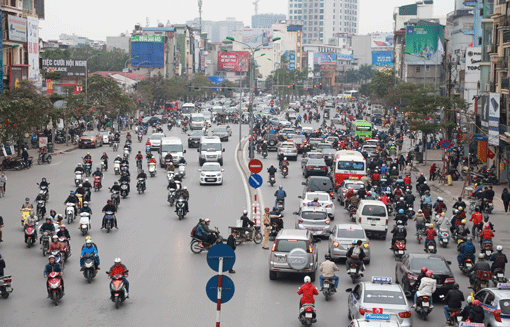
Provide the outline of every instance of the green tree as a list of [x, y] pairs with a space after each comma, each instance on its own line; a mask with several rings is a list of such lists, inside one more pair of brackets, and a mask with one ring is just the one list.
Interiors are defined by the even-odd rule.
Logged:
[[370, 90], [374, 95], [380, 99], [384, 99], [390, 92], [395, 86], [395, 70], [383, 70], [381, 71], [374, 71], [372, 77], [370, 85]]
[[358, 74], [359, 76], [360, 81], [364, 84], [371, 79], [374, 71], [372, 66], [367, 64], [363, 64], [365, 65], [360, 66]]
[[88, 102], [84, 106], [85, 109], [89, 109], [91, 113], [114, 116], [118, 113], [130, 113], [134, 110], [136, 106], [133, 100], [127, 96], [123, 90], [116, 81], [110, 78], [106, 78], [100, 75], [96, 74], [88, 78]]

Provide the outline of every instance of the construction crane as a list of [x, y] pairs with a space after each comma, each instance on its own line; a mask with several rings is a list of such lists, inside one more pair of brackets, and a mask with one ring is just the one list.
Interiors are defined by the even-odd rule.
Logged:
[[253, 2], [254, 7], [255, 11], [256, 16], [258, 13], [258, 2], [261, 0], [257, 0]]

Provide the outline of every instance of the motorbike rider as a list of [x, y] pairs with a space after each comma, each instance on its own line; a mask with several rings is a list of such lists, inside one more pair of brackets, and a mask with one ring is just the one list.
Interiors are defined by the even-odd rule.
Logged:
[[430, 191], [427, 190], [421, 198], [421, 208], [423, 209], [425, 205], [428, 205], [431, 209], [432, 207], [432, 198], [430, 194]]
[[267, 146], [268, 148], [267, 142], [268, 141], [264, 140], [261, 146], [262, 153], [263, 152], [267, 152]]
[[480, 233], [479, 235], [480, 241], [480, 246], [482, 247], [484, 242], [492, 242], [492, 238], [494, 237], [494, 234], [490, 227], [490, 224], [486, 224], [485, 223], [484, 228]]
[[171, 152], [169, 152], [165, 155], [164, 160], [165, 158], [165, 162], [169, 160], [171, 161], [169, 162], [173, 162], [173, 158]]
[[151, 159], [155, 158], [154, 157], [154, 155], [150, 152], [152, 151], [148, 151], [146, 154], [146, 158], [148, 162], [151, 162]]
[[405, 226], [407, 223], [407, 219], [408, 219], [406, 214], [404, 213], [404, 209], [400, 208], [399, 210], [398, 208], [398, 212], [395, 217], [395, 221], [401, 221]]
[[314, 295], [319, 295], [318, 291], [315, 286], [311, 284], [311, 279], [309, 276], [305, 276], [304, 279], [304, 283], [300, 288], [297, 293], [299, 294], [297, 295], [303, 295], [300, 300], [300, 309], [303, 305], [307, 304], [311, 304], [314, 305], [315, 303]]
[[286, 193], [283, 189], [283, 187], [284, 186], [280, 185], [278, 190], [274, 193], [275, 198], [276, 196], [275, 202], [275, 206], [277, 206], [278, 202], [281, 201], [284, 208], [285, 206], [285, 201]]
[[169, 180], [169, 185], [168, 183], [167, 190], [168, 190], [172, 189], [177, 190], [179, 189], [179, 185], [181, 184], [176, 183], [176, 182], [173, 178]]
[[333, 288], [332, 291], [335, 292], [338, 287], [339, 279], [339, 277], [335, 275], [335, 271], [339, 270], [335, 263], [331, 261], [331, 257], [329, 253], [325, 253], [325, 261], [321, 263], [319, 271], [323, 273], [320, 276], [320, 291], [324, 290], [323, 289], [323, 284], [324, 278], [333, 278], [335, 282], [334, 290]]
[[443, 212], [442, 212], [437, 222], [438, 229], [440, 232], [449, 230], [451, 225], [450, 220], [447, 218], [445, 213]]
[[[59, 251], [63, 252], [64, 250], [63, 246], [62, 245], [59, 241], [59, 237], [57, 235], [53, 235], [52, 238], [52, 242], [50, 242], [48, 251], [47, 252], [47, 253], [51, 253], [53, 251]], [[63, 260], [63, 257], [62, 258]]]
[[420, 185], [421, 187], [426, 181], [426, 179], [423, 173], [420, 173], [420, 175], [417, 179], [417, 189], [420, 189]]
[[[476, 206], [475, 211], [472, 215], [469, 221], [473, 221], [472, 235], [476, 236], [476, 229], [483, 221], [483, 216], [479, 207], [477, 207]], [[481, 229], [480, 230], [481, 232]]]
[[120, 141], [120, 134], [117, 130], [114, 134], [114, 142], [119, 143]]
[[484, 322], [485, 315], [484, 310], [481, 305], [481, 302], [478, 300], [474, 300], [471, 307], [469, 311], [468, 318], [471, 323], [476, 323], [483, 324]]
[[[116, 207], [113, 203], [111, 199], [109, 199], [108, 198], [107, 203], [102, 209], [103, 214], [104, 213], [109, 212], [113, 212], [113, 220], [114, 226], [117, 230], [118, 229], [117, 224], [117, 219], [115, 213], [117, 212], [117, 208]], [[105, 214], [102, 221], [102, 225], [101, 229], [104, 229], [106, 226], [106, 214]]]
[[93, 187], [93, 186], [88, 179], [85, 179], [84, 183], [82, 185], [85, 191], [84, 200], [86, 201], [90, 201], [91, 191], [91, 190]]
[[103, 163], [104, 161], [105, 169], [106, 170], [108, 170], [108, 158], [109, 158], [107, 154], [105, 153], [107, 152], [103, 152], [103, 154], [100, 159]]
[[444, 303], [447, 303], [444, 307], [444, 313], [447, 321], [448, 321], [450, 317], [450, 313], [457, 311], [462, 309], [462, 301], [464, 301], [464, 294], [459, 289], [459, 285], [455, 282], [452, 289], [448, 291], [445, 298], [444, 299]]
[[26, 209], [30, 209], [32, 210], [31, 214], [33, 217], [33, 210], [34, 208], [32, 203], [31, 203], [29, 198], [28, 197], [24, 200], [26, 201], [22, 204], [22, 206], [20, 210]]
[[421, 280], [425, 277], [426, 277], [426, 272], [429, 270], [425, 267], [422, 267], [420, 273], [417, 278], [416, 282], [413, 284], [413, 288], [412, 288], [414, 292], [418, 291], [420, 284], [421, 284]]
[[62, 237], [66, 238], [69, 247], [69, 242], [71, 238], [69, 231], [66, 229], [66, 225], [61, 225], [58, 232], [57, 231], [57, 235], [59, 238]]
[[207, 240], [208, 243], [211, 244], [215, 244], [217, 239], [217, 231], [213, 229], [210, 228], [210, 220], [209, 218], [205, 218], [203, 222], [202, 226], [206, 233], [208, 233]]
[[137, 180], [142, 179], [144, 180], [144, 185], [147, 178], [147, 174], [144, 171], [143, 168], [137, 176]]
[[123, 148], [125, 152], [126, 150], [130, 152], [132, 151], [131, 145], [131, 141], [130, 140], [126, 140], [126, 142]]
[[494, 232], [495, 231], [494, 226], [495, 225], [491, 222], [489, 222], [489, 216], [487, 215], [486, 214], [483, 218], [483, 223], [479, 224], [478, 227], [481, 230], [483, 226], [483, 225], [488, 224], [490, 225], [490, 229]]
[[491, 268], [489, 263], [486, 259], [484, 253], [479, 253], [478, 255], [479, 259], [476, 263], [471, 269], [469, 277], [470, 285], [474, 285], [477, 276], [479, 271], [483, 271], [490, 272]]
[[354, 191], [354, 195], [350, 198], [349, 205], [350, 206], [357, 208], [360, 200], [358, 196], [358, 192], [356, 191]]
[[437, 199], [437, 203], [433, 207], [437, 215], [444, 211], [445, 212], [447, 211], [447, 207], [445, 203], [444, 204], [443, 199], [442, 197], [438, 197]]
[[86, 201], [83, 202], [83, 207], [80, 209], [79, 213], [85, 212], [90, 214], [89, 219], [91, 219], [92, 213], [92, 211], [90, 207], [88, 202]]
[[97, 248], [93, 245], [92, 241], [89, 239], [90, 240], [86, 240], [85, 245], [82, 249], [80, 256], [80, 267], [81, 267], [80, 271], [81, 271], [85, 270], [83, 268], [84, 260], [83, 258], [85, 254], [89, 254], [89, 253], [94, 255], [95, 267], [96, 271], [100, 269], [99, 264], [100, 266], [100, 259], [99, 257]]
[[[59, 277], [61, 281], [62, 291], [62, 295], [66, 294], [65, 293], [64, 290], [64, 286], [63, 273], [64, 275], [63, 269], [60, 264], [56, 262], [55, 256], [51, 255], [49, 257], [49, 262], [45, 267], [43, 274], [44, 274], [44, 278], [48, 278], [48, 275], [52, 272], [56, 272], [60, 273]], [[50, 297], [50, 293], [48, 288], [47, 287], [48, 294], [48, 298]]]
[[55, 227], [50, 217], [47, 217], [45, 221], [46, 222], [42, 224], [39, 230], [39, 233], [42, 234], [45, 232], [48, 232], [51, 236], [55, 231]]
[[[189, 211], [188, 203], [189, 201], [189, 191], [188, 191], [186, 186], [185, 186], [181, 188], [183, 189], [178, 189], [176, 192], [176, 199], [179, 199], [177, 198], [182, 197], [185, 201], [185, 212], [188, 213]], [[177, 213], [177, 209], [176, 207], [176, 211]]]
[[404, 197], [401, 196], [398, 200], [395, 206], [395, 209], [399, 211], [401, 209], [405, 211], [407, 208], [407, 206], [405, 202]]
[[379, 185], [380, 177], [379, 171], [377, 168], [372, 175], [371, 178], [372, 184], [373, 186], [377, 186]]
[[121, 188], [118, 182], [119, 181], [115, 181], [113, 186], [110, 188], [110, 192], [112, 193], [114, 192], [118, 192], [120, 193]]
[[429, 192], [430, 192], [430, 188], [428, 184], [427, 185], [427, 181], [424, 181], [422, 185], [421, 186], [420, 190], [420, 194], [423, 194], [428, 191]]
[[475, 260], [475, 256], [476, 250], [475, 246], [472, 241], [472, 238], [468, 236], [466, 240], [466, 242], [462, 243], [458, 248], [459, 255], [457, 257], [459, 267], [461, 267], [466, 259], [471, 259], [474, 264]]
[[501, 268], [504, 272], [506, 263], [508, 263], [507, 257], [506, 255], [502, 253], [503, 249], [504, 248], [500, 245], [499, 244], [496, 248], [497, 252], [493, 254], [490, 258], [490, 261], [492, 261], [491, 270], [494, 274], [496, 268]]
[[119, 181], [122, 185], [122, 182], [126, 182], [127, 187], [127, 191], [129, 194], [130, 190], [130, 178], [125, 171], [123, 171], [121, 176], [119, 180]]
[[247, 209], [243, 210], [243, 214], [240, 218], [240, 219], [242, 222], [242, 227], [245, 232], [248, 232], [249, 239], [252, 239], [253, 234], [253, 230], [254, 222], [248, 218], [247, 213], [248, 215]]
[[411, 190], [409, 188], [406, 193], [404, 197], [405, 203], [413, 208], [414, 206], [415, 196], [413, 195]]
[[423, 277], [420, 283], [418, 290], [414, 295], [414, 301], [413, 308], [417, 307], [416, 306], [416, 301], [418, 297], [424, 296], [428, 296], [430, 299], [431, 304], [430, 306], [431, 310], [433, 308], [433, 304], [432, 295], [436, 290], [437, 283], [435, 279], [432, 278], [433, 272], [432, 270], [428, 270], [426, 273], [426, 277]]
[[102, 182], [103, 174], [100, 169], [100, 167], [98, 167], [95, 169], [97, 170], [92, 173], [93, 178], [94, 177], [99, 176], [100, 178], [99, 183], [100, 181], [100, 187], [102, 187]]
[[83, 162], [86, 163], [88, 161], [92, 161], [92, 160], [91, 156], [89, 152], [87, 152], [87, 153], [83, 158]]
[[393, 250], [394, 245], [397, 240], [406, 242], [407, 232], [403, 222], [404, 221], [398, 220], [391, 232], [393, 235], [392, 237], [390, 250]]
[[269, 174], [269, 179], [272, 177], [270, 176], [274, 177], [277, 171], [277, 169], [273, 166], [275, 165], [271, 164], [271, 167], [268, 168], [267, 171]]
[[413, 219], [413, 221], [415, 221], [416, 231], [418, 234], [419, 230], [425, 230], [425, 228], [426, 218], [421, 209], [419, 209], [418, 212]]
[[173, 164], [173, 162], [169, 162], [167, 165], [166, 170], [167, 174], [169, 172], [175, 172], [175, 168]]
[[[462, 239], [466, 239], [470, 233], [469, 229], [466, 225], [466, 221], [467, 220], [463, 219], [460, 221], [460, 225], [456, 226], [457, 232], [457, 238]], [[455, 227], [452, 223], [452, 228]], [[458, 219], [455, 220], [458, 221]]]
[[118, 156], [113, 160], [115, 164], [116, 163], [119, 163], [119, 166], [120, 164], [123, 160], [123, 159], [120, 155], [116, 155]]
[[283, 157], [283, 159], [280, 163], [280, 168], [282, 171], [284, 167], [287, 167], [287, 171], [289, 167], [289, 161], [288, 163], [287, 157]]
[[435, 236], [437, 236], [437, 233], [435, 229], [434, 230], [434, 226], [431, 222], [428, 227], [429, 227], [424, 233], [425, 237], [426, 235], [426, 240], [424, 243], [424, 251], [427, 252], [427, 243], [432, 240], [434, 247], [436, 247], [436, 243]]
[[[38, 201], [46, 201], [46, 197], [44, 193], [45, 192], [41, 190], [35, 199], [36, 203]], [[46, 206], [43, 206], [41, 209], [42, 216], [44, 217], [46, 213]]]
[[119, 258], [115, 258], [114, 263], [115, 264], [109, 268], [108, 272], [109, 278], [113, 277], [116, 275], [121, 275], [125, 278], [123, 280], [125, 288], [125, 294], [126, 298], [129, 298], [129, 281], [127, 280], [128, 274], [129, 276], [129, 271], [126, 266], [121, 263], [121, 259]]
[[346, 254], [347, 259], [346, 264], [346, 268], [349, 269], [349, 267], [353, 264], [355, 264], [357, 268], [357, 271], [363, 276], [364, 267], [363, 262], [363, 260], [366, 256], [362, 246], [362, 240], [352, 241], [352, 245], [349, 249]]
[[185, 166], [187, 163], [184, 157], [184, 156], [180, 158], [178, 162], [178, 165], [184, 164]]
[[[90, 244], [96, 248], [97, 251], [98, 249], [98, 247], [92, 240], [90, 236], [87, 236], [85, 239], [85, 241], [91, 240], [93, 242]], [[82, 247], [82, 249], [87, 245], [85, 244], [83, 244]]]
[[140, 163], [140, 165], [143, 159], [143, 156], [141, 152], [142, 151], [138, 151], [138, 152], [135, 157], [136, 162], [137, 160], [137, 165], [139, 161]]
[[458, 197], [458, 199], [453, 206], [454, 209], [456, 209], [460, 210], [459, 207], [466, 208], [466, 204], [463, 200], [462, 197]]

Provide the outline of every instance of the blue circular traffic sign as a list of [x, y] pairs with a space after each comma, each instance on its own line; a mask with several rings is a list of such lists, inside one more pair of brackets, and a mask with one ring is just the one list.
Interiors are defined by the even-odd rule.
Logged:
[[236, 258], [234, 250], [228, 245], [220, 243], [218, 243], [209, 250], [207, 254], [207, 262], [210, 268], [215, 271], [219, 272], [219, 258], [222, 257], [223, 259], [223, 267], [222, 272], [230, 270], [233, 266], [235, 262], [235, 258]]
[[443, 149], [448, 149], [451, 145], [450, 141], [448, 140], [442, 140], [440, 144]]
[[248, 177], [249, 184], [250, 186], [256, 189], [257, 188], [259, 188], [263, 183], [263, 177], [258, 174], [253, 174]]
[[[222, 304], [227, 302], [234, 296], [235, 290], [234, 284], [231, 278], [225, 275], [222, 275], [221, 299]], [[218, 285], [219, 275], [215, 275], [209, 280], [206, 286], [206, 293], [208, 297], [212, 302], [217, 303], [218, 291]]]

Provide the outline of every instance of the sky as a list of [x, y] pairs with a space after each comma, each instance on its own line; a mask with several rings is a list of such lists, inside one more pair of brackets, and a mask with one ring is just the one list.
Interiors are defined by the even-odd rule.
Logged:
[[[50, 0], [45, 2], [46, 6], [46, 19], [40, 21], [40, 37], [44, 40], [53, 40], [58, 39], [60, 34], [74, 34], [87, 37], [94, 40], [106, 40], [106, 36], [117, 36], [123, 33], [131, 33], [135, 24], [139, 23], [146, 27], [148, 18], [150, 26], [157, 26], [158, 21], [165, 24], [168, 20], [172, 24], [181, 24], [198, 17], [198, 0], [153, 0], [145, 2], [130, 0], [92, 0], [86, 1]], [[392, 18], [394, 7], [414, 3], [416, 0], [357, 0], [360, 4], [360, 34], [367, 34], [373, 32], [392, 32]], [[203, 0], [202, 11], [202, 19], [216, 21], [231, 17], [244, 22], [245, 26], [250, 26], [254, 9], [253, 0]], [[272, 13], [287, 14], [287, 8], [288, 0], [260, 0], [258, 4], [259, 13]], [[445, 16], [454, 9], [454, 0], [435, 0], [434, 11], [436, 17]]]

